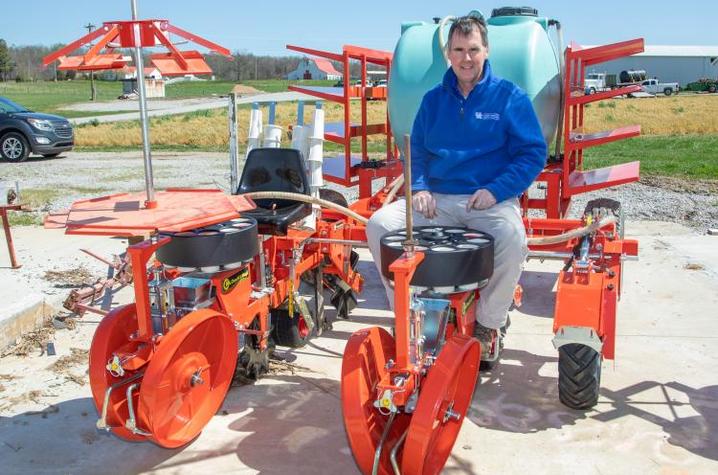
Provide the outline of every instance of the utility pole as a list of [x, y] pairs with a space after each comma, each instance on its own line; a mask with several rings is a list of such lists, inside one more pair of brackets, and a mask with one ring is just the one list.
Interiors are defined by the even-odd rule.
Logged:
[[[96, 94], [97, 96], [96, 89], [94, 79], [94, 71], [90, 70], [91, 92], [91, 101], [95, 101], [96, 99]], [[83, 27], [88, 30], [88, 34], [94, 30], [95, 26], [95, 25], [88, 22], [89, 23]]]

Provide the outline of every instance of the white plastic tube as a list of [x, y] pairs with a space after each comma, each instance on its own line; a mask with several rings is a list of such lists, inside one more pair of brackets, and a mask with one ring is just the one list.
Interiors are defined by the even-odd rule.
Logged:
[[324, 185], [322, 172], [323, 156], [324, 130], [324, 112], [320, 107], [315, 108], [311, 131], [308, 142], [309, 149], [307, 158], [309, 174], [310, 185], [312, 189], [312, 195], [318, 198], [318, 191], [320, 187]]
[[302, 151], [303, 140], [304, 136], [304, 126], [299, 125], [295, 125], [292, 129], [292, 142], [291, 147], [297, 150]]
[[264, 130], [264, 137], [263, 146], [270, 148], [279, 148], [281, 144], [282, 132], [282, 127], [278, 125], [268, 124]]
[[248, 136], [247, 149], [246, 154], [248, 155], [251, 150], [260, 146], [261, 141], [262, 113], [261, 109], [253, 108], [250, 113], [250, 119], [249, 123]]

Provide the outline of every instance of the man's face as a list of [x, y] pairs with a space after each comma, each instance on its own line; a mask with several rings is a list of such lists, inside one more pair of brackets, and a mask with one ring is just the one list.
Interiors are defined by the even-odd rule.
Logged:
[[449, 53], [449, 58], [452, 68], [458, 79], [460, 85], [467, 86], [474, 86], [480, 79], [482, 74], [484, 63], [488, 56], [488, 48], [484, 46], [479, 30], [475, 28], [470, 34], [465, 36], [458, 32], [454, 32], [450, 42]]

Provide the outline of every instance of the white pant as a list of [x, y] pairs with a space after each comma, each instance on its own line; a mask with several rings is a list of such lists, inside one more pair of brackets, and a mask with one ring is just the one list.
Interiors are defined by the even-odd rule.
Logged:
[[[471, 195], [450, 195], [433, 193], [437, 207], [437, 216], [430, 220], [414, 210], [413, 217], [415, 226], [430, 225], [453, 226], [463, 226], [490, 234], [495, 238], [494, 249], [494, 270], [488, 284], [481, 289], [477, 315], [477, 322], [488, 328], [498, 329], [505, 324], [508, 310], [512, 302], [515, 288], [520, 276], [528, 251], [525, 232], [518, 200], [514, 199], [505, 200], [485, 210], [476, 210], [466, 211], [466, 204]], [[379, 210], [372, 215], [367, 225], [366, 230], [369, 247], [377, 267], [381, 271], [380, 254], [380, 238], [385, 234], [392, 231], [405, 228], [406, 204], [405, 200], [401, 199]], [[391, 308], [394, 303], [393, 289], [384, 278], [384, 283]]]

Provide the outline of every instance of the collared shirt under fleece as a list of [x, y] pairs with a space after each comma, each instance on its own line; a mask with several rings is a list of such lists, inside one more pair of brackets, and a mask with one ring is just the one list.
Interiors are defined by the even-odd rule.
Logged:
[[471, 194], [482, 188], [489, 190], [499, 202], [518, 196], [527, 189], [546, 164], [547, 148], [542, 131], [531, 102], [525, 92], [512, 83], [493, 75], [489, 61], [485, 61], [482, 78], [465, 99], [459, 90], [457, 78], [451, 67], [447, 70], [441, 83], [425, 94], [413, 125], [411, 140], [412, 191], [426, 190], [446, 194]]

